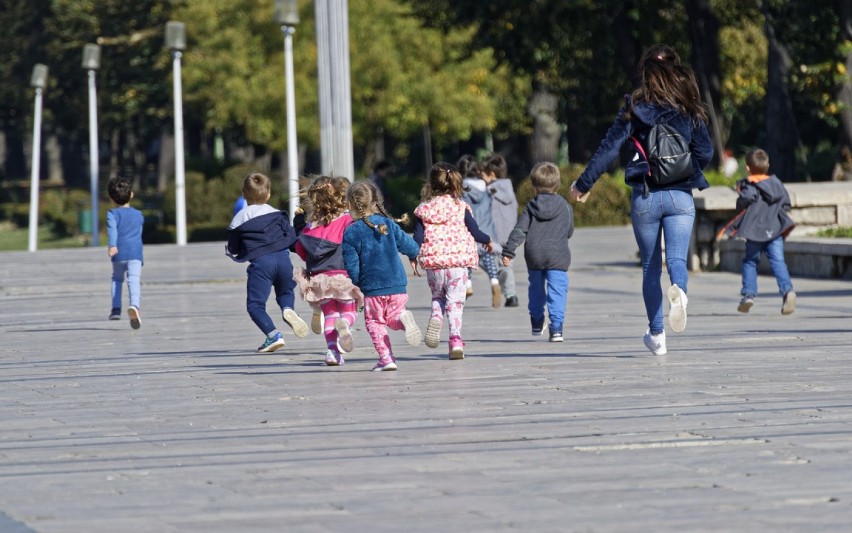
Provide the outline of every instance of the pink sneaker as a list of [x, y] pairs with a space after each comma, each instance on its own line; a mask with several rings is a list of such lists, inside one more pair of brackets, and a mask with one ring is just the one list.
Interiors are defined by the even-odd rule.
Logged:
[[460, 360], [464, 358], [464, 343], [460, 336], [450, 336], [449, 341], [449, 360]]
[[388, 355], [386, 356], [380, 357], [376, 365], [372, 369], [372, 371], [393, 371], [397, 370], [397, 366], [392, 356]]

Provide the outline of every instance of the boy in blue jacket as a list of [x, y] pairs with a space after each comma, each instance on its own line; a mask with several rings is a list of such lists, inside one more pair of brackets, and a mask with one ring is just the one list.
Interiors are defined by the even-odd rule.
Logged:
[[252, 320], [267, 337], [257, 351], [263, 353], [272, 352], [285, 345], [283, 337], [266, 311], [266, 304], [271, 291], [274, 286], [277, 303], [282, 311], [283, 320], [290, 326], [297, 337], [305, 337], [308, 332], [307, 324], [293, 311], [295, 282], [293, 278], [293, 268], [288, 248], [295, 243], [297, 236], [289, 222], [287, 213], [276, 209], [266, 203], [271, 195], [270, 179], [265, 175], [260, 173], [251, 173], [244, 179], [242, 193], [248, 205], [235, 215], [230, 225], [226, 254], [237, 262], [250, 262], [247, 271], [247, 310]]
[[795, 224], [787, 212], [791, 206], [789, 195], [781, 180], [774, 175], [768, 175], [769, 165], [769, 156], [764, 150], [758, 148], [750, 151], [746, 157], [747, 177], [737, 182], [738, 197], [736, 207], [742, 214], [731, 228], [731, 232], [746, 239], [746, 247], [742, 267], [742, 298], [737, 310], [747, 314], [753, 305], [757, 292], [757, 271], [762, 252], [766, 254], [771, 270], [775, 277], [782, 300], [781, 313], [786, 315], [794, 312], [796, 299], [788, 269], [784, 257], [784, 240]]

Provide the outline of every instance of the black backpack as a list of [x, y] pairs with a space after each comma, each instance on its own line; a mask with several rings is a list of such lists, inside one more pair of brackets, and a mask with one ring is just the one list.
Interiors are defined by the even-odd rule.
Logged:
[[661, 122], [652, 126], [649, 131], [645, 142], [646, 149], [634, 136], [630, 136], [637, 149], [649, 164], [649, 170], [645, 180], [647, 185], [658, 187], [682, 181], [692, 176], [694, 171], [689, 143], [674, 127], [665, 122]]

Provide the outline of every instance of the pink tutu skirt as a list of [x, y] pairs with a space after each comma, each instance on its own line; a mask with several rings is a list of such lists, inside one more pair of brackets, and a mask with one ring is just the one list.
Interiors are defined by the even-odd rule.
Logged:
[[296, 266], [294, 273], [294, 277], [303, 299], [314, 307], [323, 301], [328, 299], [345, 300], [355, 300], [360, 309], [364, 304], [364, 298], [360, 289], [354, 285], [349, 277], [343, 274], [328, 275], [321, 273], [308, 277], [304, 269]]

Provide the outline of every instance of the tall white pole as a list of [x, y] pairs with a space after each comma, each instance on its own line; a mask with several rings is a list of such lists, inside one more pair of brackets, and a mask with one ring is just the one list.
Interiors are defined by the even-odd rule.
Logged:
[[335, 167], [334, 154], [334, 146], [332, 100], [331, 61], [329, 19], [329, 9], [328, 0], [315, 0], [315, 17], [317, 49], [318, 87], [318, 95], [320, 130], [321, 168], [322, 175], [329, 175], [341, 171]]
[[38, 215], [39, 203], [39, 187], [41, 140], [42, 106], [42, 88], [36, 86], [35, 93], [33, 137], [31, 172], [31, 185], [28, 242], [28, 251], [33, 252], [37, 250]]
[[187, 245], [186, 211], [185, 204], [185, 174], [184, 151], [184, 132], [182, 112], [181, 51], [173, 49], [173, 81], [174, 103], [174, 126], [175, 148], [175, 180], [177, 245], [182, 246]]
[[99, 232], [98, 228], [99, 216], [99, 154], [96, 97], [96, 71], [92, 69], [88, 69], [88, 76], [89, 129], [90, 178], [91, 214], [90, 221], [91, 219], [92, 246], [97, 247], [99, 244]]
[[285, 25], [281, 27], [284, 34], [284, 42], [286, 97], [287, 142], [288, 146], [288, 156], [289, 212], [292, 221], [299, 203], [299, 173], [295, 101], [293, 53], [293, 35], [296, 29], [292, 26]]

